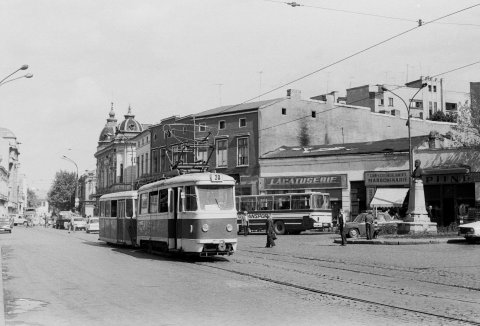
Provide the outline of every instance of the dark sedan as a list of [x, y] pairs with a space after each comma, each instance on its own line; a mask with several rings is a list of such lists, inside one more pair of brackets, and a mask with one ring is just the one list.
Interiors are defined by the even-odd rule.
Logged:
[[[347, 222], [346, 221], [345, 232], [349, 238], [355, 238], [361, 236], [366, 236], [365, 218], [368, 213], [361, 213], [353, 220], [355, 221]], [[377, 235], [381, 225], [390, 224], [396, 224], [403, 221], [395, 219], [387, 213], [381, 212], [377, 212], [376, 215], [372, 213], [374, 216], [374, 239]]]

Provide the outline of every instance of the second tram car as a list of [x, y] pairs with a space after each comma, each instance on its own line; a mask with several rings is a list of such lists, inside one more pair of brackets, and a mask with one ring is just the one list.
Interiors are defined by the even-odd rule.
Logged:
[[122, 192], [119, 192], [107, 194], [100, 197], [99, 232], [99, 239], [108, 243], [118, 244], [135, 245], [136, 243], [136, 229], [137, 225], [136, 221], [137, 191], [126, 191]]

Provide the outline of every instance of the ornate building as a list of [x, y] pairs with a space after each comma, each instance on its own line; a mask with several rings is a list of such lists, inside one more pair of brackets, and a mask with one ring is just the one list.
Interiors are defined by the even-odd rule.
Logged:
[[128, 108], [128, 112], [124, 117], [125, 119], [118, 125], [112, 102], [112, 106], [106, 123], [100, 134], [97, 149], [95, 156], [97, 163], [97, 171], [96, 169], [97, 181], [95, 198], [99, 198], [101, 195], [114, 192], [125, 191], [133, 189], [135, 173], [134, 160], [136, 156], [136, 144], [132, 139], [146, 128], [135, 119], [135, 115], [133, 115], [131, 107]]

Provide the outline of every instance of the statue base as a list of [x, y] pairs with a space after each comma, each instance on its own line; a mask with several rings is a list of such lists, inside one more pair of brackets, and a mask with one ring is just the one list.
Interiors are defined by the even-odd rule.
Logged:
[[[403, 222], [398, 224], [397, 234], [436, 234], [437, 232], [437, 224], [428, 220], [429, 221], [420, 222], [422, 221], [407, 222]], [[428, 215], [427, 218], [428, 219]]]

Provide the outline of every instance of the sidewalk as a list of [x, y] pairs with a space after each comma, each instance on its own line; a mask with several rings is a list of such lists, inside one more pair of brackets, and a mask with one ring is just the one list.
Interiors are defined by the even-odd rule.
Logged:
[[[452, 243], [462, 243], [466, 242], [465, 238], [456, 238], [384, 238], [386, 239], [379, 238], [373, 240], [359, 239], [355, 239], [347, 238], [347, 244], [358, 244], [381, 245], [412, 245], [429, 244]], [[339, 238], [334, 240], [334, 243], [341, 244], [341, 238]]]

